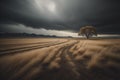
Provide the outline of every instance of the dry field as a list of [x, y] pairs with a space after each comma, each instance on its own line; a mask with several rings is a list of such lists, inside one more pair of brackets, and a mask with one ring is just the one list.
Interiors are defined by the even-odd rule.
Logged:
[[19, 39], [15, 38], [17, 39], [0, 39], [0, 80], [120, 80], [120, 39], [107, 39], [91, 40], [77, 39], [73, 39], [65, 38], [67, 39], [59, 38], [27, 38]]

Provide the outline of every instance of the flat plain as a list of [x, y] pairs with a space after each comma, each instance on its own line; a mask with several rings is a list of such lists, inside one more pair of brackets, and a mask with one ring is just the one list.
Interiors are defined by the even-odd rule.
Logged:
[[120, 78], [120, 39], [88, 39], [90, 40], [75, 38], [9, 38], [7, 39], [0, 39], [0, 80], [119, 80]]

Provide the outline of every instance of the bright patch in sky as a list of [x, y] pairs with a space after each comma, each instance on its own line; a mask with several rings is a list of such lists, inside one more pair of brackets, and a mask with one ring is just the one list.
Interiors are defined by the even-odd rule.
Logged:
[[56, 6], [54, 2], [50, 2], [48, 5], [48, 9], [52, 12], [55, 12], [56, 10]]
[[35, 3], [38, 8], [42, 11], [47, 12], [48, 11], [52, 13], [56, 13], [56, 6], [55, 2], [54, 2], [50, 0], [35, 0]]

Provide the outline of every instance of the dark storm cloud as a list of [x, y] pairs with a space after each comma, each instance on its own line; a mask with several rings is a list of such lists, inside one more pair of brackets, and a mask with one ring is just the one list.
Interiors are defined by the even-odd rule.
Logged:
[[0, 27], [1, 31], [4, 31], [1, 24], [18, 24], [18, 23], [34, 28], [42, 28], [49, 29], [74, 31], [78, 31], [80, 27], [88, 25], [94, 25], [100, 33], [120, 33], [120, 8], [120, 1], [116, 0], [1, 0], [0, 3]]

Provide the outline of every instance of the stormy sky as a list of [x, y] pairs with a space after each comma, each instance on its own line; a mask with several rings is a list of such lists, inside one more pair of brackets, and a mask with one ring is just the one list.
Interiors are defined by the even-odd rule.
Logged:
[[34, 33], [41, 34], [64, 35], [74, 35], [74, 33], [78, 32], [80, 28], [81, 27], [89, 25], [95, 26], [97, 30], [98, 33], [103, 34], [120, 34], [120, 1], [118, 0], [0, 0], [0, 32], [19, 32]]

